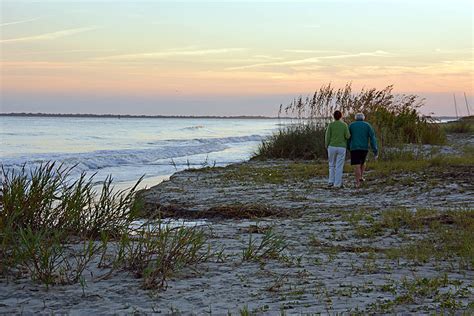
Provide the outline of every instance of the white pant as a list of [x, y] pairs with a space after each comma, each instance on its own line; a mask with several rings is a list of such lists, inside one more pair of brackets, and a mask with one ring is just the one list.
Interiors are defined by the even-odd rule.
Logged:
[[346, 152], [346, 148], [329, 146], [328, 149], [329, 171], [329, 175], [328, 184], [332, 184], [336, 187], [340, 187], [342, 184], [343, 170], [345, 159]]

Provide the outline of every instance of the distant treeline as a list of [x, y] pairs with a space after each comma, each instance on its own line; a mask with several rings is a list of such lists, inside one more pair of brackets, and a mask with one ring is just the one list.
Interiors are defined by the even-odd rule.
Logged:
[[130, 115], [108, 114], [72, 114], [50, 113], [0, 113], [0, 116], [19, 117], [68, 117], [91, 118], [175, 118], [198, 119], [262, 119], [276, 119], [279, 117], [257, 116], [197, 116], [191, 116], [169, 115], [171, 116], [163, 115]]
[[[174, 118], [197, 119], [295, 119], [295, 117], [287, 116], [272, 117], [270, 116], [248, 116], [244, 115], [240, 116], [199, 116], [161, 115], [130, 115], [108, 114], [82, 114], [78, 113], [74, 114], [50, 113], [28, 113], [22, 112], [20, 113], [0, 113], [0, 116], [13, 117], [68, 117], [91, 118]], [[457, 119], [456, 117], [448, 116], [437, 116], [436, 119], [443, 120], [451, 120]]]

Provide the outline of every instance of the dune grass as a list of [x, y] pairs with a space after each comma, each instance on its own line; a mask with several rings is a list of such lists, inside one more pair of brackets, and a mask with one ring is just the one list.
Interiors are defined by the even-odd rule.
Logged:
[[296, 99], [286, 107], [280, 106], [280, 114], [295, 117], [295, 121], [289, 126], [283, 127], [267, 139], [263, 141], [255, 154], [255, 158], [280, 158], [303, 159], [326, 158], [326, 151], [324, 147], [324, 139], [325, 127], [331, 120], [332, 115], [335, 110], [342, 111], [344, 120], [349, 123], [353, 121], [356, 113], [364, 113], [368, 122], [374, 127], [381, 153], [384, 148], [405, 143], [430, 144], [442, 144], [446, 141], [445, 132], [434, 119], [422, 115], [417, 111], [423, 104], [423, 99], [415, 95], [393, 95], [393, 85], [380, 90], [374, 89], [363, 89], [359, 92], [353, 92], [351, 84], [347, 84], [344, 88], [336, 89], [329, 84], [323, 86], [310, 97], [300, 97]]

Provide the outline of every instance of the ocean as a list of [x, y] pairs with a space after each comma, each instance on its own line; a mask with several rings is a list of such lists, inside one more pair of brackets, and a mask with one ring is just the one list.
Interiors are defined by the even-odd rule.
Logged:
[[207, 119], [187, 118], [126, 118], [84, 117], [0, 117], [0, 162], [6, 170], [18, 170], [25, 166], [30, 169], [49, 161], [56, 161], [67, 166], [75, 166], [74, 173], [86, 172], [90, 174], [96, 173], [94, 179], [100, 183], [110, 174], [117, 185], [123, 187], [130, 186], [144, 175], [141, 187], [152, 186], [166, 179], [176, 171], [209, 165], [221, 166], [244, 161], [250, 158], [257, 148], [259, 143], [279, 127], [279, 119], [227, 119], [211, 118]]

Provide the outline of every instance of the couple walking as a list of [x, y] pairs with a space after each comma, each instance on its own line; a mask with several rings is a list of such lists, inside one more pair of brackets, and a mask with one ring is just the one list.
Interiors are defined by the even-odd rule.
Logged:
[[325, 144], [328, 150], [329, 174], [328, 185], [338, 188], [342, 187], [342, 182], [343, 170], [346, 153], [346, 148], [350, 149], [351, 163], [354, 167], [356, 187], [360, 187], [360, 183], [364, 181], [363, 175], [365, 170], [365, 162], [369, 147], [369, 141], [376, 160], [377, 159], [378, 151], [377, 143], [374, 131], [371, 125], [365, 121], [365, 116], [361, 113], [355, 114], [355, 121], [348, 126], [342, 119], [342, 113], [336, 110], [333, 115], [334, 121], [329, 124], [326, 130], [325, 137]]

